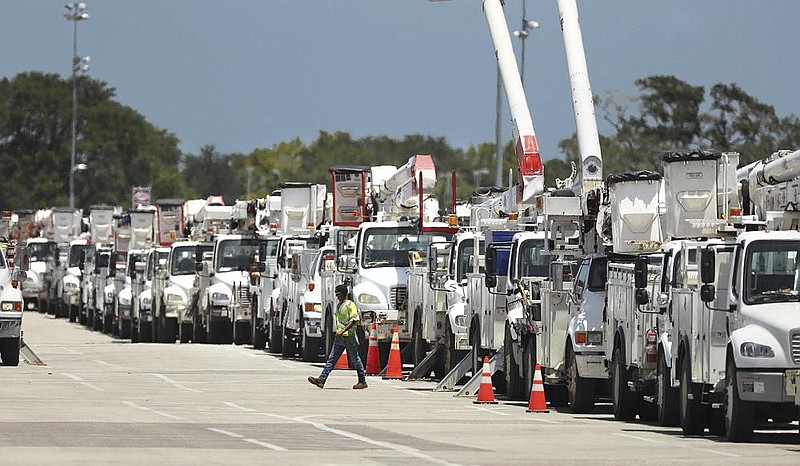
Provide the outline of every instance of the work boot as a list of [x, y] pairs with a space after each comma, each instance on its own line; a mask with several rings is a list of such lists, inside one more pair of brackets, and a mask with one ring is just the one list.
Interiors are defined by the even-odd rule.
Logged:
[[324, 383], [326, 383], [319, 378], [309, 376], [307, 380], [312, 384], [317, 386], [317, 387], [321, 389], [324, 388]]
[[366, 389], [368, 386], [366, 382], [359, 382], [352, 387], [354, 389]]

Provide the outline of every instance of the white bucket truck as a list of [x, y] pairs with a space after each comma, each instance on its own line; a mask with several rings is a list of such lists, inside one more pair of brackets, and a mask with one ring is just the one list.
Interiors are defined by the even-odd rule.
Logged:
[[272, 285], [268, 322], [269, 348], [270, 352], [281, 352], [284, 357], [292, 357], [296, 355], [303, 341], [310, 343], [307, 350], [314, 352], [312, 347], [318, 347], [321, 337], [319, 324], [321, 315], [320, 310], [312, 307], [309, 311], [301, 307], [301, 299], [308, 286], [311, 262], [318, 251], [320, 240], [317, 227], [324, 222], [325, 206], [327, 194], [326, 185], [292, 182], [280, 184], [281, 207], [280, 228], [281, 235], [275, 253], [275, 273]]
[[6, 259], [4, 248], [0, 248], [0, 355], [3, 365], [16, 367], [19, 363], [19, 357], [22, 337], [23, 299], [21, 289], [21, 283], [25, 280], [29, 262], [29, 252], [26, 247], [17, 247], [15, 252], [16, 256], [16, 264], [13, 268]]

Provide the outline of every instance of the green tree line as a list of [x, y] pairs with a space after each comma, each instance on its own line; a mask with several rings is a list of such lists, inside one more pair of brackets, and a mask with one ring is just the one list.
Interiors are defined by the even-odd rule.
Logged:
[[[129, 206], [132, 186], [152, 186], [153, 199], [169, 197], [200, 198], [219, 193], [229, 200], [268, 195], [282, 181], [303, 181], [329, 183], [328, 167], [336, 165], [401, 165], [413, 154], [433, 154], [438, 169], [437, 195], [449, 195], [450, 172], [457, 171], [457, 196], [465, 199], [475, 188], [477, 172], [494, 167], [494, 143], [481, 143], [465, 149], [450, 146], [445, 137], [415, 134], [398, 139], [385, 136], [370, 136], [354, 140], [348, 132], [321, 132], [309, 145], [298, 139], [279, 142], [270, 147], [256, 148], [249, 153], [221, 153], [212, 145], [203, 146], [197, 155], [181, 153], [177, 136], [148, 122], [138, 111], [115, 101], [115, 89], [104, 82], [79, 76], [77, 83], [79, 108], [77, 123], [76, 163], [85, 163], [89, 169], [75, 173], [76, 206], [85, 208], [98, 202]], [[654, 76], [637, 80], [638, 96], [610, 95], [596, 98], [599, 115], [611, 132], [600, 135], [606, 174], [638, 169], [659, 169], [659, 155], [663, 150], [705, 148], [740, 152], [742, 163], [765, 157], [777, 149], [800, 148], [800, 121], [795, 115], [779, 116], [773, 107], [751, 96], [735, 84], [716, 84], [708, 91], [671, 76]], [[68, 174], [70, 169], [72, 81], [55, 74], [27, 72], [0, 80], [0, 160], [5, 182], [0, 194], [0, 209], [35, 208], [68, 204]], [[569, 162], [579, 158], [575, 134], [558, 144], [563, 156], [545, 161], [546, 186], [554, 186], [555, 178], [566, 178], [570, 172]], [[511, 141], [504, 148], [504, 170], [517, 166]], [[495, 178], [491, 172], [479, 178], [483, 186]]]

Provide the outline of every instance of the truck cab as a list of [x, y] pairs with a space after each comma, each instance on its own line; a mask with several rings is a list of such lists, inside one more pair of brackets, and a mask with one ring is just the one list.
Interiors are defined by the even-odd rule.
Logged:
[[26, 310], [37, 310], [40, 312], [46, 312], [48, 308], [48, 271], [57, 255], [57, 247], [56, 243], [45, 238], [38, 237], [28, 239], [26, 243], [30, 250], [30, 268], [27, 273], [27, 277], [22, 286], [22, 291], [25, 304]]
[[[191, 298], [194, 294], [196, 259], [196, 252], [201, 243], [196, 241], [181, 240], [172, 243], [168, 249], [166, 261], [155, 265], [151, 299], [157, 322], [163, 341], [175, 342], [176, 336], [182, 344], [187, 343], [192, 339], [192, 327]], [[209, 243], [206, 250], [211, 251], [212, 247]]]

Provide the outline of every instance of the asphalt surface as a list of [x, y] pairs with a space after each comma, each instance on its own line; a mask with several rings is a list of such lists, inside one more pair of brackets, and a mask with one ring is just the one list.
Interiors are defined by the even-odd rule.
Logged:
[[24, 319], [24, 339], [47, 366], [0, 367], [0, 465], [87, 464], [189, 464], [193, 465], [234, 464], [394, 465], [405, 464], [477, 465], [686, 463], [713, 464], [800, 464], [800, 440], [795, 423], [779, 430], [759, 431], [751, 444], [730, 444], [717, 437], [684, 437], [678, 428], [665, 428], [651, 424], [614, 422], [608, 405], [599, 406], [594, 415], [574, 415], [568, 412], [526, 413], [527, 403], [501, 401], [496, 405], [474, 405], [471, 398], [454, 397], [452, 392], [432, 392], [435, 382], [386, 381], [371, 376], [367, 390], [351, 390], [357, 379], [353, 371], [334, 371], [324, 391], [307, 383], [306, 376], [319, 374], [322, 365], [284, 359], [252, 348], [227, 345], [131, 344], [49, 316], [28, 312]]

